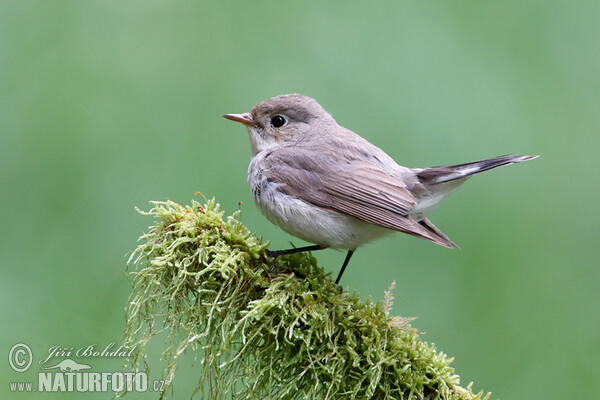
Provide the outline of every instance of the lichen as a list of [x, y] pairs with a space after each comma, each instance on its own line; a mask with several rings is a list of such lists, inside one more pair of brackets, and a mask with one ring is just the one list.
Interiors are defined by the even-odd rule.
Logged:
[[411, 319], [392, 316], [390, 312], [393, 297], [390, 290], [384, 303], [362, 300], [358, 294], [341, 290], [309, 254], [295, 254], [278, 257], [274, 270], [269, 270], [273, 260], [264, 252], [268, 244], [248, 230], [239, 220], [239, 211], [224, 219], [218, 205], [213, 198], [201, 206], [196, 200], [189, 207], [170, 201], [156, 201], [149, 212], [138, 212], [155, 218], [155, 222], [140, 239], [142, 243], [132, 252], [129, 262], [138, 269], [132, 272], [133, 291], [126, 312], [125, 344], [135, 349], [125, 368], [138, 371], [145, 364], [146, 346], [153, 337], [165, 331], [167, 337], [163, 353], [165, 385], [161, 398], [166, 396], [176, 374], [178, 358], [185, 352], [192, 351], [200, 361], [198, 386], [192, 397], [217, 399], [226, 398], [261, 399], [482, 399], [482, 393], [474, 394], [469, 386], [459, 387], [459, 377], [450, 365], [452, 360], [421, 339], [417, 330], [410, 327]]

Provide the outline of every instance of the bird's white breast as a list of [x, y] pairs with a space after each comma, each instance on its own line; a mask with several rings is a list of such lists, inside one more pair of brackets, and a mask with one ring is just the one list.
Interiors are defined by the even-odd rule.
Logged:
[[311, 243], [315, 243], [327, 247], [353, 250], [363, 244], [392, 232], [391, 230], [367, 223], [353, 217], [321, 208], [289, 195], [280, 190], [277, 184], [269, 181], [264, 174], [261, 167], [262, 154], [259, 153], [252, 158], [248, 171], [248, 180], [256, 206], [267, 219], [288, 233]]

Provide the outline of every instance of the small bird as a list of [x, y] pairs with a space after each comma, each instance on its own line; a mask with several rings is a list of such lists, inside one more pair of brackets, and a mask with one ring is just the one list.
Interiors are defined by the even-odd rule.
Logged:
[[335, 284], [340, 281], [354, 251], [360, 246], [395, 231], [400, 231], [448, 248], [458, 247], [424, 215], [432, 209], [445, 197], [452, 193], [472, 175], [498, 167], [537, 158], [533, 156], [507, 155], [469, 163], [425, 168], [409, 168], [399, 165], [383, 151], [352, 131], [343, 127], [312, 98], [297, 94], [286, 94], [264, 100], [247, 113], [222, 115], [227, 119], [242, 123], [248, 130], [252, 154], [247, 177], [256, 206], [267, 219], [285, 231], [314, 245], [305, 247], [267, 252], [272, 258], [285, 254], [331, 248], [348, 250]]

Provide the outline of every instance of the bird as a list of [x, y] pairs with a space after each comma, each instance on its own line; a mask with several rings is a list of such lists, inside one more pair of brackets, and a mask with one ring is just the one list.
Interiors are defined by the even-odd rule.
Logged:
[[534, 159], [539, 156], [518, 155], [510, 154], [468, 163], [421, 168], [410, 168], [399, 165], [384, 151], [352, 131], [343, 127], [314, 99], [300, 94], [285, 94], [266, 99], [246, 113], [222, 115], [227, 119], [241, 123], [247, 128], [252, 155], [248, 169], [248, 181], [256, 207], [268, 220], [288, 233], [314, 245], [267, 252], [273, 258], [284, 254], [333, 248], [348, 251], [335, 282], [339, 283], [352, 256], [358, 247], [396, 231], [402, 232], [447, 248], [458, 248], [456, 244], [430, 221], [426, 216], [443, 198], [456, 191], [470, 176], [499, 167]]

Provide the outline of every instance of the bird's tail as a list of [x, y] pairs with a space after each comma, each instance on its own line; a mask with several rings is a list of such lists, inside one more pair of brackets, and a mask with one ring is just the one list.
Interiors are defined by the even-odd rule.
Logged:
[[474, 162], [445, 166], [426, 168], [417, 173], [417, 176], [422, 183], [426, 185], [437, 184], [452, 181], [458, 179], [465, 178], [478, 173], [493, 169], [498, 167], [515, 163], [534, 159], [539, 156], [533, 156], [506, 155]]

